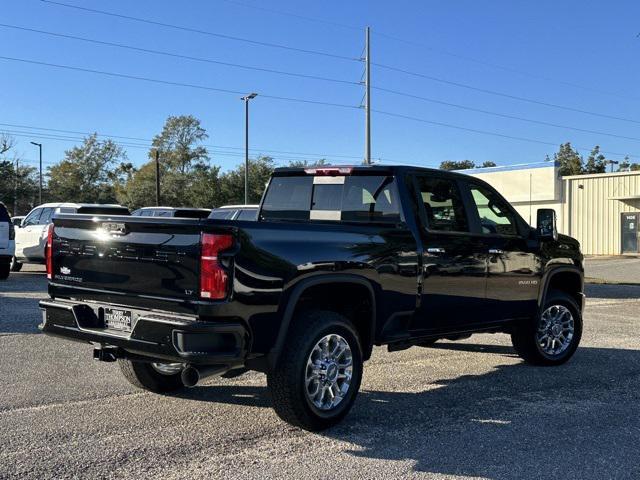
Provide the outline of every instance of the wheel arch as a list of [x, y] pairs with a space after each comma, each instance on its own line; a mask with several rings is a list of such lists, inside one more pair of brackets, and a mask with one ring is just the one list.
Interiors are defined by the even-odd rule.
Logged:
[[[369, 309], [362, 321], [355, 323], [362, 343], [363, 355], [363, 361], [370, 357], [375, 337], [376, 319], [376, 298], [373, 287], [370, 281], [360, 276], [349, 274], [330, 274], [328, 275], [319, 275], [301, 280], [292, 288], [281, 310], [283, 312], [277, 337], [267, 357], [270, 366], [275, 366], [278, 360], [298, 308], [302, 306], [305, 294], [316, 292], [320, 293], [329, 290], [337, 292], [341, 287], [350, 286], [358, 289], [361, 295], [366, 295]], [[332, 307], [328, 309], [335, 311]], [[327, 309], [323, 304], [322, 308]]]
[[575, 299], [581, 311], [584, 309], [584, 278], [582, 273], [578, 268], [566, 266], [568, 267], [557, 267], [550, 270], [543, 276], [542, 283], [542, 287], [540, 291], [538, 300], [539, 308], [543, 307], [549, 292], [555, 290], [565, 292]]

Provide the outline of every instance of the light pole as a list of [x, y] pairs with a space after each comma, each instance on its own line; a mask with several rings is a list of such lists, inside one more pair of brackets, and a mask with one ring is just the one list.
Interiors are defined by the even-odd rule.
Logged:
[[43, 185], [42, 178], [42, 145], [41, 143], [33, 142], [32, 140], [31, 144], [37, 146], [39, 149], [39, 204], [42, 204], [42, 183]]
[[241, 98], [245, 103], [245, 168], [244, 191], [244, 204], [247, 205], [248, 203], [248, 189], [249, 187], [248, 182], [249, 160], [249, 101], [255, 98], [259, 94], [255, 93], [252, 93]]
[[19, 175], [18, 170], [19, 172], [19, 160], [17, 157], [15, 160], [15, 174], [14, 195], [14, 203], [13, 216], [17, 216], [18, 208], [18, 191]]

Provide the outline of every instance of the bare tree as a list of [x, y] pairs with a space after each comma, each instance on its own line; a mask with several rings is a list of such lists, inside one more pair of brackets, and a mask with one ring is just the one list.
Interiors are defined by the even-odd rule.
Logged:
[[0, 137], [0, 155], [5, 153], [12, 149], [15, 145], [16, 144], [15, 139], [11, 136], [7, 134], [1, 132]]

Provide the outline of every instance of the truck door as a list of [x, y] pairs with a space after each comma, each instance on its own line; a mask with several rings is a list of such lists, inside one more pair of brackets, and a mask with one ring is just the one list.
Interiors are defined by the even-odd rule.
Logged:
[[480, 231], [479, 240], [483, 242], [487, 257], [487, 311], [488, 321], [496, 321], [527, 317], [536, 310], [541, 269], [538, 243], [529, 239], [530, 230], [521, 221], [519, 225], [517, 214], [499, 194], [485, 185], [471, 181], [465, 181], [470, 195], [472, 221]]
[[462, 329], [466, 326], [484, 322], [485, 315], [486, 255], [484, 245], [471, 234], [470, 225], [458, 182], [455, 178], [430, 174], [419, 174], [414, 177], [421, 220], [420, 233], [423, 246], [423, 270], [420, 306], [417, 310], [412, 327], [414, 334], [429, 333], [439, 330], [449, 330]]

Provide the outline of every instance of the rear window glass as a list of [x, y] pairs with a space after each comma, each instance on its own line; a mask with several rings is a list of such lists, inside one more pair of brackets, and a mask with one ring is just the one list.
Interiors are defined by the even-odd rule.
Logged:
[[117, 208], [119, 207], [80, 207], [76, 210], [78, 214], [84, 214], [107, 215], [131, 215], [128, 209], [123, 207]]
[[207, 218], [210, 212], [208, 211], [190, 210], [176, 210], [174, 216], [182, 218], [197, 218], [195, 219], [203, 218]]
[[218, 209], [212, 211], [208, 218], [211, 219], [219, 219], [224, 220], [232, 218], [235, 213], [238, 210], [232, 209]]
[[400, 208], [394, 178], [386, 176], [359, 176], [309, 177], [274, 177], [267, 192], [262, 210], [262, 219], [293, 220], [317, 220], [371, 222], [396, 222], [400, 220]]
[[242, 210], [241, 210], [237, 218], [237, 220], [249, 220], [251, 221], [256, 220], [257, 216], [257, 209], [244, 209]]
[[3, 204], [0, 203], [0, 221], [6, 222], [4, 221], [10, 221], [10, 218], [8, 212], [6, 208]]

